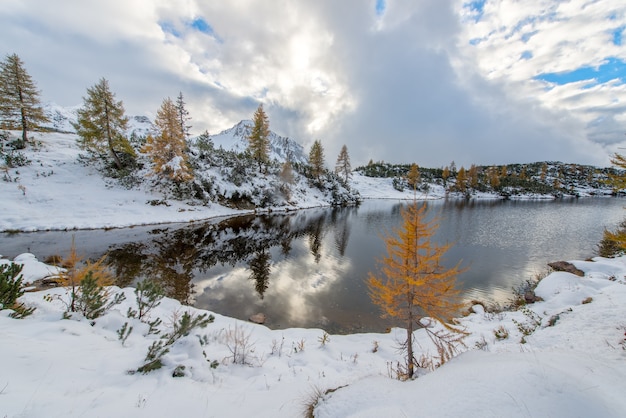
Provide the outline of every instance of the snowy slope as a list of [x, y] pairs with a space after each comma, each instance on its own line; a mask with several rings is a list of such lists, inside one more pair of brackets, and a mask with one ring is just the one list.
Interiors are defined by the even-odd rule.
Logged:
[[[148, 374], [130, 373], [144, 363], [148, 347], [160, 337], [147, 334], [147, 325], [126, 317], [127, 308], [135, 306], [133, 289], [124, 289], [127, 300], [93, 322], [74, 314], [70, 320], [62, 319], [66, 290], [60, 289], [24, 294], [22, 302], [38, 308], [32, 316], [20, 320], [9, 318], [7, 310], [0, 312], [0, 415], [8, 417], [86, 417], [111, 416], [156, 417], [184, 416], [193, 417], [301, 417], [309, 405], [315, 405], [315, 417], [623, 417], [626, 410], [626, 323], [626, 258], [613, 259], [595, 258], [593, 262], [573, 262], [587, 274], [582, 278], [566, 273], [553, 273], [542, 281], [536, 292], [545, 299], [529, 308], [543, 319], [524, 344], [514, 320], [523, 323], [528, 319], [522, 312], [487, 313], [477, 304], [472, 314], [459, 320], [470, 334], [466, 341], [467, 351], [434, 371], [422, 370], [418, 379], [403, 383], [389, 377], [391, 367], [403, 358], [397, 353], [397, 341], [405, 332], [397, 328], [386, 334], [329, 335], [323, 344], [323, 330], [315, 329], [274, 330], [215, 314], [215, 322], [178, 340], [163, 358], [163, 367]], [[150, 319], [163, 318], [162, 332], [167, 332], [185, 310], [196, 314], [203, 312], [166, 298], [150, 315]], [[44, 272], [34, 256], [21, 255], [19, 261], [25, 263], [25, 275], [32, 279]], [[422, 329], [414, 334], [419, 348], [416, 356], [437, 354]], [[121, 342], [118, 332], [126, 321], [134, 328], [126, 340]], [[493, 331], [503, 327], [509, 337], [497, 340]], [[243, 364], [234, 362], [235, 353], [246, 354]], [[49, 302], [43, 299], [47, 293], [60, 298]], [[171, 377], [177, 366], [183, 377]], [[246, 344], [236, 345], [236, 336]]]

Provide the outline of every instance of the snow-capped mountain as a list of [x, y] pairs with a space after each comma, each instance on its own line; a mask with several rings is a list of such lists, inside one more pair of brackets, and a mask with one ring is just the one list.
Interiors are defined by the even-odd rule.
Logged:
[[[248, 139], [254, 124], [251, 120], [242, 120], [231, 128], [225, 130], [215, 135], [210, 136], [214, 144], [217, 148], [221, 147], [226, 150], [231, 150], [239, 152], [245, 151], [249, 143]], [[284, 163], [288, 158], [292, 162], [306, 164], [308, 161], [303, 146], [290, 138], [281, 136], [270, 130], [269, 138], [270, 144], [270, 157]]]
[[74, 133], [75, 129], [72, 125], [77, 119], [77, 111], [81, 106], [64, 107], [52, 102], [48, 102], [43, 107], [44, 114], [46, 115], [50, 122], [43, 124], [43, 127], [55, 131], [66, 133]]

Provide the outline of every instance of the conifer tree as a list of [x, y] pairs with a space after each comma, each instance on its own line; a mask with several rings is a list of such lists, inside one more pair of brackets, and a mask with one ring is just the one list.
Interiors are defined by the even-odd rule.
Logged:
[[335, 173], [343, 177], [345, 183], [347, 183], [351, 175], [351, 168], [350, 159], [348, 153], [347, 146], [344, 144], [341, 149], [340, 153], [337, 159], [335, 169]]
[[456, 286], [456, 276], [461, 273], [460, 264], [448, 269], [442, 265], [442, 258], [452, 244], [440, 245], [432, 242], [438, 224], [436, 219], [427, 222], [427, 208], [425, 204], [418, 205], [415, 200], [411, 205], [402, 209], [401, 213], [403, 222], [401, 228], [394, 231], [396, 235], [388, 235], [384, 238], [387, 255], [380, 260], [380, 272], [376, 274], [370, 273], [367, 283], [372, 301], [381, 308], [384, 317], [392, 317], [400, 320], [406, 328], [407, 338], [403, 347], [406, 351], [406, 371], [408, 379], [413, 376], [416, 362], [413, 349], [413, 331], [417, 328], [426, 328], [421, 319], [428, 317], [438, 320], [449, 330], [450, 334], [434, 334], [434, 338], [440, 339], [443, 344], [452, 344], [456, 339], [453, 334], [462, 334], [461, 330], [445, 322], [461, 308], [458, 288]]
[[[609, 182], [615, 192], [621, 190], [626, 189], [626, 175], [621, 175], [609, 174]], [[611, 163], [622, 170], [626, 170], [626, 157], [616, 152], [611, 159]]]
[[155, 137], [149, 136], [146, 143], [144, 150], [152, 160], [154, 164], [154, 172], [158, 175], [166, 176], [177, 182], [182, 182], [191, 180], [193, 176], [187, 162], [187, 156], [185, 151], [186, 145], [185, 137], [179, 118], [178, 109], [169, 97], [163, 101], [161, 106], [156, 115], [155, 124], [159, 130], [159, 134]]
[[498, 188], [500, 185], [500, 179], [497, 168], [495, 167], [491, 167], [488, 171], [488, 176], [489, 182], [491, 186], [494, 190]]
[[0, 65], [0, 116], [3, 122], [10, 126], [20, 126], [22, 133], [21, 140], [17, 141], [16, 148], [21, 149], [25, 147], [28, 142], [28, 131], [38, 127], [40, 123], [48, 122], [48, 118], [45, 116], [41, 107], [39, 96], [40, 92], [36, 89], [36, 85], [24, 67], [24, 64], [17, 54], [7, 55], [5, 60]]
[[125, 135], [129, 119], [123, 114], [125, 113], [122, 101], [116, 101], [114, 93], [110, 90], [108, 81], [102, 77], [97, 84], [87, 90], [87, 96], [83, 98], [83, 107], [77, 111], [77, 123], [73, 124], [79, 137], [79, 145], [84, 149], [98, 156], [110, 155], [117, 170], [126, 167], [122, 160], [122, 155], [135, 157], [135, 153]]
[[475, 164], [472, 164], [469, 169], [467, 173], [469, 181], [470, 186], [475, 190], [478, 186], [478, 172], [477, 168]]
[[[603, 239], [600, 249], [602, 249], [602, 243], [610, 243], [618, 251], [626, 251], [626, 222], [623, 222], [620, 228], [615, 231], [604, 230]], [[626, 188], [626, 175], [622, 174], [621, 175], [609, 174], [609, 182], [615, 192]], [[626, 157], [616, 152], [611, 159], [611, 163], [622, 170], [626, 170]]]
[[548, 169], [547, 163], [543, 162], [545, 163], [542, 164], [540, 177], [541, 181], [545, 181]]
[[418, 186], [421, 181], [421, 178], [419, 170], [419, 166], [415, 163], [414, 162], [411, 166], [409, 173], [407, 175], [407, 182], [410, 187], [415, 191], [417, 190]]
[[324, 172], [324, 152], [323, 147], [320, 140], [315, 140], [310, 150], [309, 157], [309, 163], [311, 167], [311, 173], [319, 182], [321, 176]]
[[447, 184], [447, 180], [450, 176], [450, 171], [448, 167], [447, 166], [443, 168], [442, 173], [443, 185], [445, 188]]
[[261, 103], [254, 114], [252, 130], [249, 137], [249, 144], [248, 148], [250, 151], [254, 160], [256, 160], [259, 166], [259, 170], [262, 170], [263, 164], [267, 164], [269, 160], [269, 120], [263, 109], [263, 105]]
[[467, 187], [467, 176], [466, 171], [464, 167], [461, 167], [458, 172], [457, 174], [456, 181], [456, 190], [461, 192], [465, 192]]
[[186, 104], [184, 101], [183, 93], [179, 92], [176, 103], [176, 107], [178, 119], [185, 138], [187, 140], [190, 136], [190, 130], [192, 126], [187, 123], [191, 120], [191, 118], [185, 106]]

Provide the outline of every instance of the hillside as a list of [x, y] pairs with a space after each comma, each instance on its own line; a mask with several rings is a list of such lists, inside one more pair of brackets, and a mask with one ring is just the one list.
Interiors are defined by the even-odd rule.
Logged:
[[[215, 135], [205, 134], [188, 139], [189, 162], [195, 174], [194, 181], [179, 184], [153, 175], [151, 162], [142, 151], [147, 135], [157, 133], [152, 121], [144, 116], [129, 116], [128, 137], [138, 156], [132, 170], [121, 175], [79, 149], [72, 124], [76, 117], [76, 108], [65, 108], [49, 103], [44, 107], [51, 123], [45, 128], [53, 132], [37, 132], [30, 134], [36, 142], [24, 150], [11, 150], [10, 141], [20, 133], [3, 131], [9, 136], [0, 142], [0, 191], [4, 198], [0, 202], [0, 231], [27, 231], [57, 229], [107, 228], [156, 223], [183, 222], [250, 212], [288, 210], [312, 207], [354, 204], [364, 198], [422, 199], [457, 198], [501, 198], [518, 199], [575, 196], [609, 195], [614, 192], [606, 183], [608, 175], [618, 170], [552, 162], [469, 168], [462, 179], [463, 168], [420, 168], [416, 194], [408, 183], [409, 166], [379, 162], [356, 168], [346, 184], [330, 170], [319, 179], [311, 177], [306, 153], [302, 145], [292, 139], [270, 132], [270, 164], [261, 172], [246, 151], [252, 122], [244, 120]], [[292, 162], [292, 178], [286, 178], [280, 173], [287, 158]], [[326, 166], [332, 167], [334, 160], [327, 156]]]

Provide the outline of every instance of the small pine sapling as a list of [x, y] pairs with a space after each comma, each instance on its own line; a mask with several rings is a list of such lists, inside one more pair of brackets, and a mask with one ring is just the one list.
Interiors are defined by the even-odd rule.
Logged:
[[7, 309], [11, 309], [14, 311], [9, 316], [13, 318], [23, 318], [31, 314], [36, 308], [27, 308], [21, 303], [17, 302], [17, 300], [24, 292], [22, 283], [23, 277], [21, 273], [23, 266], [20, 264], [10, 263], [0, 265], [0, 310]]
[[117, 331], [118, 337], [118, 339], [122, 342], [122, 346], [124, 346], [126, 341], [128, 337], [132, 332], [134, 327], [130, 326], [128, 322], [125, 322], [123, 326]]
[[129, 309], [126, 315], [130, 318], [136, 318], [144, 322], [149, 312], [160, 304], [165, 294], [164, 290], [157, 282], [150, 280], [147, 280], [137, 283], [134, 293], [135, 293], [137, 305], [137, 310]]
[[81, 313], [88, 319], [95, 319], [101, 316], [114, 306], [122, 302], [125, 298], [124, 293], [117, 293], [110, 301], [108, 290], [98, 284], [92, 273], [88, 272], [84, 279], [80, 281], [80, 286], [71, 297], [75, 302], [77, 311]]
[[205, 313], [196, 316], [185, 312], [178, 321], [174, 321], [172, 331], [161, 336], [161, 339], [153, 342], [149, 349], [144, 361], [146, 362], [136, 370], [144, 374], [151, 371], [156, 370], [162, 367], [162, 357], [169, 352], [172, 345], [181, 338], [188, 335], [195, 327], [204, 328], [215, 320], [214, 316]]

